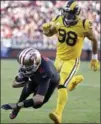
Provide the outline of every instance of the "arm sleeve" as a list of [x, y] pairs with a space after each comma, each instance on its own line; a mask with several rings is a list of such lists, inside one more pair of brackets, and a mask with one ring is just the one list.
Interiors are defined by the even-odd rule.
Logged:
[[60, 16], [61, 15], [58, 15], [52, 19], [53, 20], [51, 21], [56, 23], [58, 19]]

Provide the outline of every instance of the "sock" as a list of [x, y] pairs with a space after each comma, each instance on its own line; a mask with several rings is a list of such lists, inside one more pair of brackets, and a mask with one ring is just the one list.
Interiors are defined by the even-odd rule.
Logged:
[[58, 89], [58, 98], [57, 102], [56, 113], [60, 115], [62, 115], [62, 113], [64, 109], [65, 105], [67, 101], [67, 92], [68, 92], [66, 88], [62, 88]]
[[31, 107], [36, 108], [40, 108], [42, 104], [37, 104], [39, 103], [36, 104], [33, 99], [29, 99], [25, 100], [22, 102], [20, 102], [16, 105], [18, 105], [18, 107], [22, 108], [22, 107], [26, 108]]
[[[26, 88], [27, 87], [24, 87], [21, 93], [19, 100], [18, 99], [18, 104], [25, 100], [30, 94], [32, 92], [27, 91]], [[19, 112], [21, 108], [21, 107], [18, 106], [17, 108], [13, 110], [14, 111], [12, 112], [17, 111]]]
[[16, 105], [20, 108], [24, 107], [25, 108], [32, 107], [33, 105], [33, 99], [29, 99], [27, 100], [22, 101], [24, 102], [20, 102]]
[[27, 100], [26, 100], [22, 103], [24, 103], [24, 106], [25, 108], [32, 107], [34, 103], [33, 99], [29, 99]]

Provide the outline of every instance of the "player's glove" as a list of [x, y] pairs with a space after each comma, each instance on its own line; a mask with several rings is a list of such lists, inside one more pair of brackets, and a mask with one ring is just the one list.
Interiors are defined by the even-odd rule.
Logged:
[[50, 31], [51, 25], [51, 23], [46, 23], [42, 25], [43, 32], [46, 34]]
[[100, 67], [100, 64], [98, 60], [96, 59], [92, 59], [90, 65], [91, 63], [91, 69], [94, 71], [98, 71]]
[[5, 104], [0, 107], [3, 109], [8, 110], [17, 108], [17, 104]]
[[58, 29], [58, 25], [53, 22], [51, 22], [43, 24], [42, 28], [44, 33], [47, 34], [48, 34], [50, 30], [55, 31], [59, 30]]

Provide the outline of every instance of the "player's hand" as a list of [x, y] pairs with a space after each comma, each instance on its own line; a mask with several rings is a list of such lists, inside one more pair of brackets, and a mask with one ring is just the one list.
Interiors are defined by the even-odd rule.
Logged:
[[91, 63], [91, 69], [94, 71], [98, 71], [100, 67], [100, 64], [98, 60], [96, 59], [92, 59], [90, 65]]
[[51, 29], [52, 31], [57, 30], [57, 26], [54, 22], [51, 22], [43, 24], [42, 29], [43, 27], [43, 31], [46, 35]]
[[42, 25], [42, 28], [44, 33], [48, 33], [49, 32], [51, 27], [51, 23], [46, 23]]
[[8, 110], [17, 108], [17, 104], [5, 104], [0, 107], [3, 109]]

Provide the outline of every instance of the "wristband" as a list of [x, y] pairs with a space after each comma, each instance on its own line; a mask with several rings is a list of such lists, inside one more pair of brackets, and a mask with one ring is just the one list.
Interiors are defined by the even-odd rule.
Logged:
[[92, 54], [92, 59], [96, 59], [97, 60], [98, 59], [98, 55], [96, 54]]

